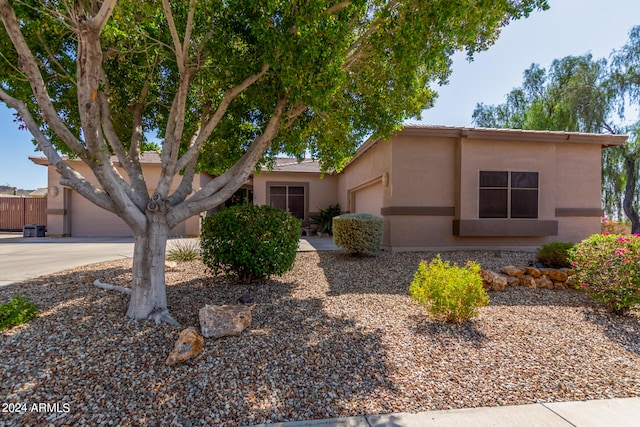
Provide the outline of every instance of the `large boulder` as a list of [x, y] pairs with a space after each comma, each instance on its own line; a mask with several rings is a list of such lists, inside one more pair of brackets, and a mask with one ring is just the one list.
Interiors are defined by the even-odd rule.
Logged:
[[170, 366], [195, 357], [203, 351], [203, 339], [194, 328], [188, 328], [181, 331], [172, 351], [166, 360], [166, 364]]
[[564, 282], [567, 280], [568, 276], [566, 272], [560, 270], [548, 268], [544, 268], [540, 270], [542, 274], [547, 276], [550, 280]]
[[211, 337], [215, 338], [238, 335], [245, 329], [250, 326], [252, 318], [251, 313], [255, 305], [248, 306], [244, 305], [231, 305], [215, 306], [207, 305], [200, 309], [199, 314], [202, 335], [207, 338]]

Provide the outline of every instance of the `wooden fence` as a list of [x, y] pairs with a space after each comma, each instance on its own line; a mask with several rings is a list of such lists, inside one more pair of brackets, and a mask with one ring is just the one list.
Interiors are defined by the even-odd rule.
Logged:
[[47, 203], [47, 198], [32, 198], [10, 197], [0, 197], [0, 231], [22, 231], [25, 224], [41, 224], [46, 226], [47, 217], [46, 213]]

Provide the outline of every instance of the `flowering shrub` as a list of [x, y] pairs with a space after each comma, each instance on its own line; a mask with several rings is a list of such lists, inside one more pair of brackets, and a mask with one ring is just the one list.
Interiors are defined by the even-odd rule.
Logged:
[[422, 261], [409, 288], [411, 297], [426, 308], [431, 316], [437, 319], [455, 323], [468, 320], [477, 315], [478, 307], [488, 305], [489, 298], [482, 285], [482, 279], [479, 273], [480, 267], [476, 262], [468, 262], [465, 267], [453, 266], [447, 261], [442, 261], [439, 255], [430, 262]]
[[593, 235], [575, 246], [570, 252], [570, 259], [573, 267], [576, 271], [575, 280], [579, 287], [588, 292], [591, 297], [601, 302], [618, 314], [627, 314], [636, 307], [640, 306], [640, 235], [629, 236], [606, 233], [602, 235]]

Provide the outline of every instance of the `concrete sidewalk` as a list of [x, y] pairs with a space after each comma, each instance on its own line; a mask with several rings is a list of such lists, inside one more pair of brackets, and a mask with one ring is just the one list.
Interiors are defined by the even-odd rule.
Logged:
[[599, 400], [572, 402], [544, 403], [526, 405], [476, 408], [425, 412], [414, 414], [403, 413], [386, 415], [371, 415], [355, 417], [270, 424], [262, 424], [253, 427], [541, 427], [634, 427], [640, 425], [640, 398]]

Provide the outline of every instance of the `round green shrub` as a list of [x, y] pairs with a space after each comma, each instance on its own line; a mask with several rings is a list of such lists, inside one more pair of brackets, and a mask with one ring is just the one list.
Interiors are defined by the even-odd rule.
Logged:
[[569, 251], [573, 248], [574, 244], [569, 242], [552, 242], [542, 246], [537, 250], [536, 257], [536, 261], [542, 263], [545, 267], [558, 268], [571, 268], [571, 263], [569, 259]]
[[571, 263], [576, 272], [574, 279], [578, 287], [586, 291], [592, 298], [601, 302], [612, 311], [621, 315], [629, 314], [632, 309], [640, 308], [640, 236], [636, 235], [631, 236], [625, 235], [596, 234], [577, 244], [570, 252]]
[[435, 319], [453, 323], [458, 323], [469, 320], [478, 314], [478, 308], [489, 304], [489, 298], [486, 291], [482, 285], [482, 279], [479, 273], [480, 267], [476, 262], [469, 262], [463, 267], [452, 265], [447, 261], [442, 261], [439, 254], [430, 262], [422, 261], [409, 288], [409, 292], [412, 298], [425, 307], [431, 316]]
[[268, 206], [258, 206], [246, 204], [230, 207], [204, 219], [201, 234], [201, 256], [204, 264], [216, 274], [221, 272], [231, 277], [235, 276], [240, 281], [246, 283], [271, 276], [285, 273], [291, 269], [295, 260], [300, 234], [301, 221], [281, 209]]
[[355, 214], [344, 214], [339, 216], [333, 217], [332, 224], [334, 243], [349, 253], [354, 254], [370, 254], [379, 251], [383, 235], [383, 219], [375, 215], [354, 213]]

